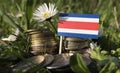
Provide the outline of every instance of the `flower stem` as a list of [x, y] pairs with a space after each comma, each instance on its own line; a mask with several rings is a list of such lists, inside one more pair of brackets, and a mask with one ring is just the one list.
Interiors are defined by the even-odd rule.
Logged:
[[51, 21], [50, 19], [49, 22], [52, 26], [55, 32], [56, 34], [57, 32], [57, 31], [55, 27]]

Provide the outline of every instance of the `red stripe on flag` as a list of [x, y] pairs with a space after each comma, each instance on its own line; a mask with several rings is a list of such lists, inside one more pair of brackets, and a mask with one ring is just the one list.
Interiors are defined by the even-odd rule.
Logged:
[[80, 22], [66, 21], [61, 21], [63, 20], [59, 21], [58, 26], [58, 28], [62, 28], [75, 29], [80, 29], [93, 30], [98, 30], [98, 25], [99, 27], [98, 23], [90, 22]]

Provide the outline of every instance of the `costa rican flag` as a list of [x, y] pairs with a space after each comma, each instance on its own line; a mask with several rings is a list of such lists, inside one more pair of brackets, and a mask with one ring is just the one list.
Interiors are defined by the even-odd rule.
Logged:
[[67, 36], [74, 37], [85, 38], [89, 38], [98, 39], [98, 35], [99, 23], [99, 15], [97, 14], [74, 14], [60, 13], [58, 25], [58, 35], [61, 36]]

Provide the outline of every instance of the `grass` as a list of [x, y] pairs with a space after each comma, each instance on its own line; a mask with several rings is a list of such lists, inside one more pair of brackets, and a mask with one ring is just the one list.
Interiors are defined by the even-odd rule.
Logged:
[[[112, 50], [116, 51], [119, 47], [120, 49], [120, 16], [120, 9], [119, 11], [120, 4], [120, 0], [112, 1], [114, 0], [88, 0], [90, 1], [86, 0], [8, 0], [0, 0], [0, 34], [0, 38], [4, 37], [8, 37], [11, 34], [13, 34], [13, 29], [18, 28], [20, 31], [17, 41], [13, 42], [4, 42], [0, 40], [0, 61], [5, 60], [3, 61], [7, 61], [6, 64], [8, 66], [7, 64], [10, 64], [19, 59], [20, 60], [27, 59], [25, 58], [30, 57], [29, 50], [30, 46], [29, 35], [25, 33], [28, 29], [38, 29], [46, 27], [49, 27], [47, 22], [44, 22], [40, 23], [33, 20], [32, 19], [32, 15], [33, 13], [40, 4], [47, 3], [54, 3], [59, 11], [60, 12], [74, 13], [87, 14], [99, 14], [100, 16], [100, 21], [99, 28], [103, 30], [103, 34], [98, 40], [99, 45], [101, 46], [102, 50], [106, 50], [109, 54], [110, 55], [112, 54], [111, 51]], [[57, 27], [58, 17], [58, 13], [57, 15], [53, 17], [55, 27]], [[116, 57], [120, 57], [119, 54], [118, 56], [114, 56]], [[41, 27], [40, 25], [45, 25]], [[52, 28], [51, 30], [53, 30]], [[22, 16], [19, 16], [20, 15]]]

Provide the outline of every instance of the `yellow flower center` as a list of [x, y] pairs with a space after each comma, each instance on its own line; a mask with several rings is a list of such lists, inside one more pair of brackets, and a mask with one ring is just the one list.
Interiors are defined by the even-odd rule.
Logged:
[[43, 17], [48, 18], [50, 17], [50, 14], [47, 12], [46, 11], [43, 15]]

